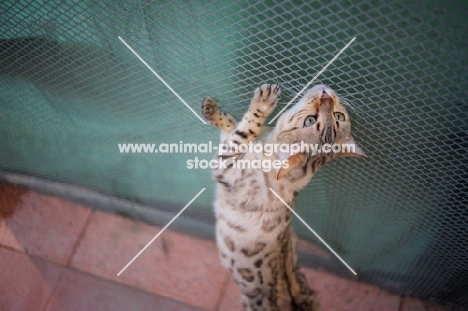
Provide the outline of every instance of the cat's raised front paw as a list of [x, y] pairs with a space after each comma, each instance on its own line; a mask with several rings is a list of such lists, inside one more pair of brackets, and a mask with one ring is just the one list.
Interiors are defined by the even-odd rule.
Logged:
[[202, 113], [206, 120], [212, 121], [214, 117], [217, 112], [218, 108], [217, 103], [213, 98], [209, 97], [205, 97], [202, 102]]
[[270, 85], [268, 84], [264, 84], [255, 90], [254, 95], [252, 99], [251, 104], [253, 108], [258, 109], [264, 114], [269, 115], [275, 108], [280, 97], [281, 91], [278, 85], [274, 84]]

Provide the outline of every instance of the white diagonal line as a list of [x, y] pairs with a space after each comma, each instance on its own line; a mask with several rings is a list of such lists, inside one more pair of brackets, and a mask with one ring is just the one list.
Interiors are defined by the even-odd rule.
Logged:
[[203, 188], [191, 201], [187, 203], [187, 204], [168, 224], [161, 230], [158, 233], [141, 251], [116, 275], [118, 276], [126, 270], [128, 266], [132, 264], [142, 253], [144, 251], [157, 239], [174, 220], [178, 218], [187, 207], [207, 188]]
[[357, 275], [357, 273], [339, 256], [322, 238], [304, 221], [287, 203], [271, 188], [268, 189], [288, 208], [305, 226], [323, 243], [340, 261], [355, 275]]
[[328, 63], [322, 70], [318, 72], [308, 84], [302, 88], [290, 102], [282, 108], [280, 112], [279, 111], [275, 117], [267, 124], [271, 124], [288, 106], [299, 96], [315, 81], [317, 77], [321, 75], [327, 68], [330, 64], [334, 62], [351, 44], [356, 38], [357, 37], [353, 37], [349, 43]]
[[185, 102], [183, 98], [182, 98], [165, 82], [163, 78], [156, 73], [146, 62], [125, 42], [126, 41], [119, 36], [118, 37], [125, 46], [143, 63], [160, 81], [178, 98], [187, 108], [205, 124], [207, 124], [189, 105]]

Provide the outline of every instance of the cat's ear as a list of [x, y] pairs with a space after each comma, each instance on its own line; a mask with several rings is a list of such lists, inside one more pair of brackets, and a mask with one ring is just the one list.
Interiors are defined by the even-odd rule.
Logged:
[[354, 141], [353, 137], [350, 135], [342, 142], [341, 143], [341, 152], [337, 154], [340, 156], [344, 156], [361, 158], [365, 158], [367, 157], [364, 152]]
[[284, 176], [290, 171], [297, 166], [305, 161], [306, 157], [303, 153], [297, 153], [297, 154], [290, 156], [287, 160], [287, 167], [281, 167], [277, 174], [277, 180], [281, 179]]

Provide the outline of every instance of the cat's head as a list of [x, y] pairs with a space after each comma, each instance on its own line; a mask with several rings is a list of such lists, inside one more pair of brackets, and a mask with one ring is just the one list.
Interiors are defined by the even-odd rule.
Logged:
[[[305, 95], [291, 108], [282, 114], [277, 123], [274, 136], [277, 144], [306, 144], [317, 146], [318, 150], [313, 154], [313, 148], [293, 153], [279, 155], [282, 160], [288, 159], [289, 164], [289, 168], [280, 170], [278, 174], [279, 179], [296, 166], [303, 162], [306, 158], [315, 157], [327, 157], [327, 159], [331, 159], [336, 156], [342, 156], [365, 157], [364, 152], [355, 143], [351, 133], [351, 123], [349, 115], [344, 105], [340, 103], [340, 99], [332, 89], [324, 85], [317, 85], [305, 93]], [[351, 148], [342, 148], [337, 152], [338, 148], [335, 148], [331, 153], [325, 154], [321, 148], [325, 145], [336, 146], [355, 146]], [[321, 154], [316, 152], [320, 150]]]

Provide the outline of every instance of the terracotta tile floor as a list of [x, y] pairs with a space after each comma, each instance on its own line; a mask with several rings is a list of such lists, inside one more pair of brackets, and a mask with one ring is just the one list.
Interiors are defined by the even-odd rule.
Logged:
[[[215, 245], [212, 241], [208, 241], [167, 230], [118, 277], [117, 273], [158, 233], [161, 228], [116, 215], [102, 212], [61, 199], [0, 183], [0, 217], [8, 217], [0, 223], [0, 311], [59, 311], [63, 310], [82, 311], [174, 310], [241, 311], [238, 289], [219, 263]], [[359, 311], [433, 311], [446, 309], [411, 298], [402, 298], [370, 285], [352, 282], [324, 272], [310, 269], [303, 269], [312, 288], [317, 291], [324, 311], [354, 310]]]

